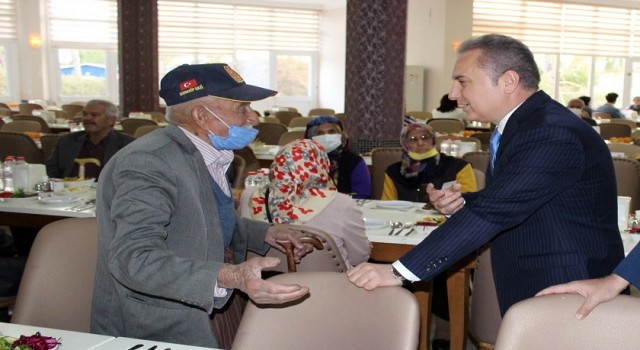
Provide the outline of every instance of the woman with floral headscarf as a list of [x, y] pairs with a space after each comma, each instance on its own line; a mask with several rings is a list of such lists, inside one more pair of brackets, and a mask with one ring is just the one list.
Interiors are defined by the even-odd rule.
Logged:
[[342, 124], [337, 118], [330, 116], [319, 116], [313, 118], [307, 125], [304, 138], [308, 139], [312, 139], [322, 145], [327, 153], [331, 163], [329, 172], [331, 177], [336, 185], [339, 192], [350, 195], [354, 198], [361, 199], [371, 198], [371, 176], [367, 166], [363, 158], [357, 154], [349, 150], [347, 137], [344, 133], [344, 129]]
[[365, 233], [363, 215], [353, 199], [346, 195], [338, 192], [329, 174], [330, 162], [323, 148], [313, 140], [301, 139], [284, 146], [276, 155], [270, 168], [269, 183], [254, 190], [244, 191], [241, 200], [241, 216], [281, 224], [290, 223], [303, 224], [323, 230], [330, 234], [336, 243], [348, 268], [368, 260], [370, 253], [370, 245]]
[[[401, 131], [400, 140], [403, 149], [402, 160], [389, 166], [386, 170], [383, 192], [381, 199], [386, 200], [404, 200], [418, 202], [423, 202], [427, 200], [427, 196], [424, 190], [424, 185], [431, 183], [439, 190], [445, 182], [455, 181], [462, 185], [461, 192], [472, 192], [477, 190], [476, 180], [471, 165], [463, 160], [439, 153], [435, 147], [435, 134], [429, 126], [417, 123], [409, 118]], [[433, 283], [432, 312], [435, 316], [435, 333], [431, 348], [435, 350], [449, 349], [449, 340], [448, 326], [449, 316], [446, 280], [446, 272], [435, 277]]]

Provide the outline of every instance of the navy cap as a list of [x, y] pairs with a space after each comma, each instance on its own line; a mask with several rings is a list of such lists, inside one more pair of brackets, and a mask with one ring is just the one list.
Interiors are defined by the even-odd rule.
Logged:
[[277, 91], [246, 84], [240, 75], [226, 64], [220, 63], [214, 63], [212, 64], [196, 64], [192, 65], [186, 64], [180, 66], [170, 71], [162, 78], [159, 94], [165, 101], [168, 106], [179, 104], [198, 98], [208, 96], [212, 96], [242, 102], [248, 102], [260, 100], [276, 95]]

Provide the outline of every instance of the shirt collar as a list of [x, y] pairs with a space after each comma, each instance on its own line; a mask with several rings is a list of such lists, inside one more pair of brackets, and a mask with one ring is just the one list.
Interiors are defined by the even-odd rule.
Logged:
[[514, 108], [503, 118], [502, 119], [497, 126], [498, 131], [501, 135], [504, 133], [504, 129], [511, 115], [525, 102], [523, 101]]
[[234, 156], [232, 150], [219, 150], [215, 148], [210, 144], [204, 141], [186, 129], [182, 127], [178, 126], [191, 141], [202, 155], [205, 161], [205, 165], [208, 167], [213, 164], [220, 165], [229, 165], [233, 160]]

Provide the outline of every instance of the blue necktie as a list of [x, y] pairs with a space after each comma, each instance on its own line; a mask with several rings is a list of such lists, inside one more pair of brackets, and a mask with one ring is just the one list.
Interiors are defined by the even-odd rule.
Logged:
[[490, 163], [491, 169], [489, 170], [493, 171], [497, 152], [498, 150], [501, 135], [497, 128], [496, 128], [493, 133], [490, 139], [490, 143], [489, 147], [490, 153]]

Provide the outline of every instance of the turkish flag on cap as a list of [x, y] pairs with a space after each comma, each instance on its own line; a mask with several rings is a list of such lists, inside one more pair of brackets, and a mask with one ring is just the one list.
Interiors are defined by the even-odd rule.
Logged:
[[197, 83], [195, 79], [193, 79], [191, 80], [182, 82], [181, 84], [180, 82], [180, 91], [183, 91], [187, 89], [196, 87], [197, 85]]

